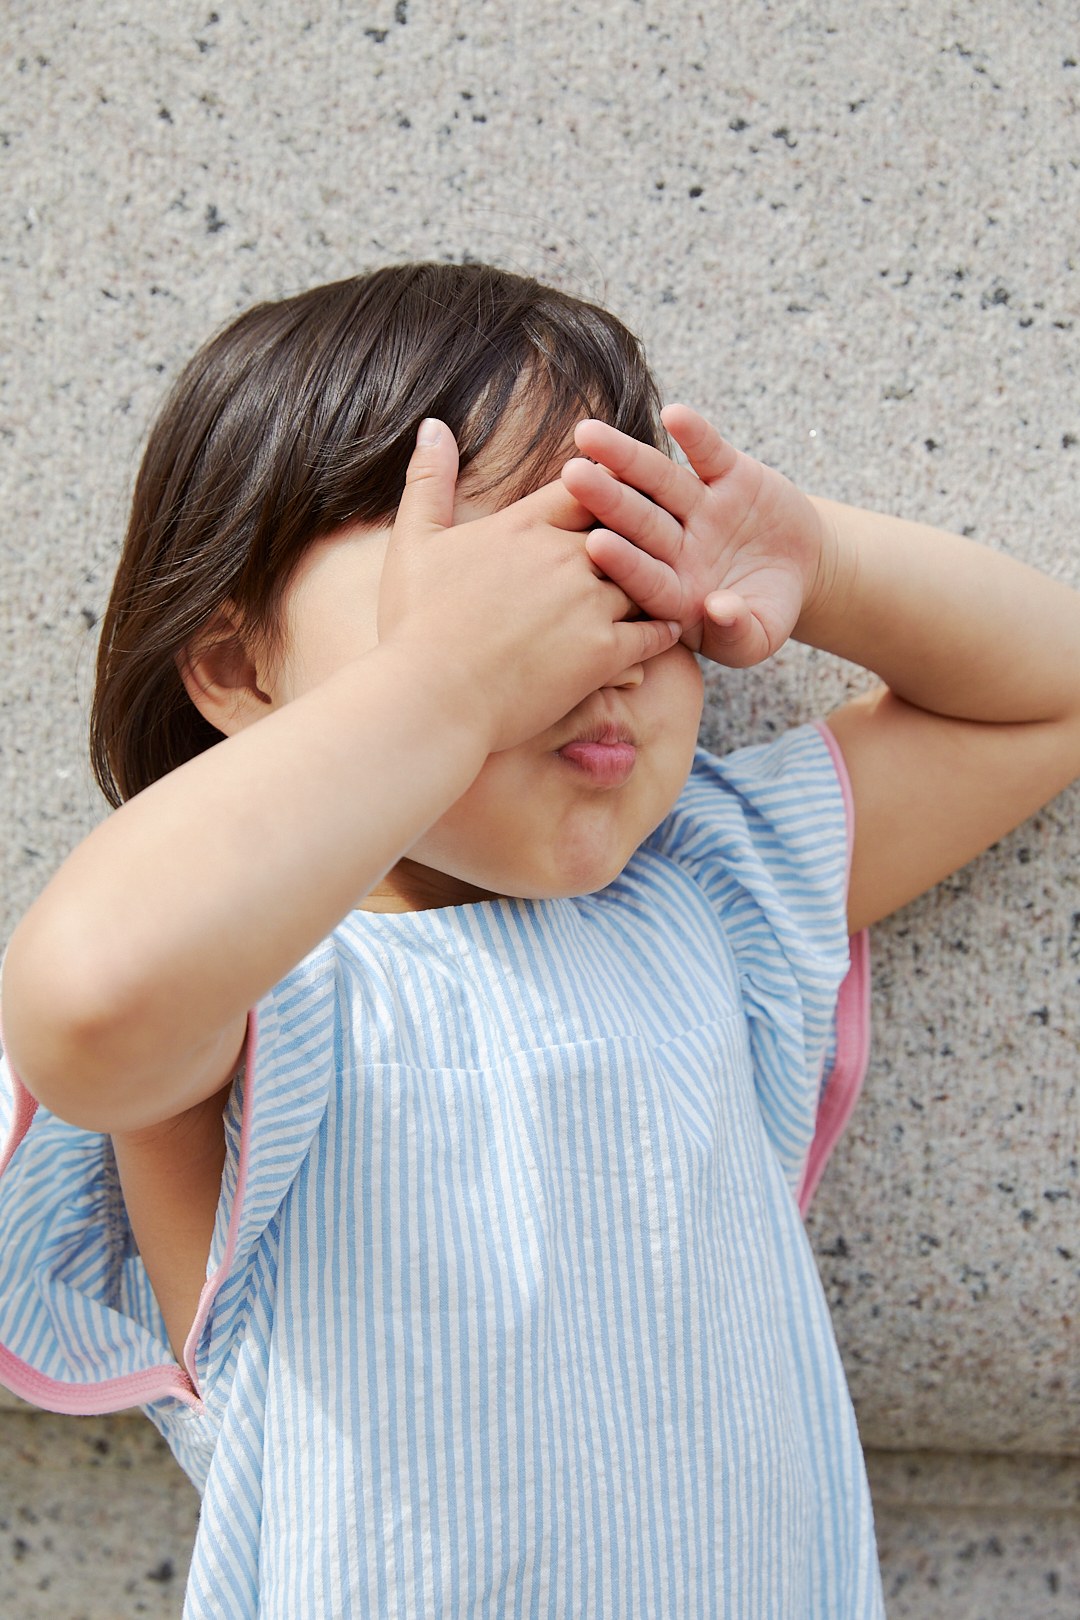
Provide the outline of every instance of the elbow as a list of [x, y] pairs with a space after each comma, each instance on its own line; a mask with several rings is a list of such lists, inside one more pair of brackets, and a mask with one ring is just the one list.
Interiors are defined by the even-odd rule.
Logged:
[[18, 925], [5, 955], [0, 993], [0, 1023], [4, 1053], [10, 1068], [40, 1105], [72, 1125], [99, 1132], [117, 1128], [112, 1121], [122, 1110], [109, 1053], [116, 1047], [116, 1032], [122, 1027], [123, 1013], [116, 996], [107, 994], [98, 974], [86, 968], [89, 958], [76, 941], [62, 941], [31, 909]]

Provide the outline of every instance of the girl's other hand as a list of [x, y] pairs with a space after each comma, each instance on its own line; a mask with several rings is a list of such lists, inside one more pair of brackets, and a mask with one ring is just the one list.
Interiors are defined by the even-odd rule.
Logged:
[[557, 481], [510, 506], [472, 521], [453, 524], [458, 448], [448, 426], [434, 421], [422, 424], [387, 551], [380, 584], [378, 615], [379, 643], [407, 644], [428, 662], [437, 657], [450, 687], [461, 685], [461, 701], [483, 726], [490, 753], [507, 748], [542, 732], [592, 692], [625, 679], [640, 663], [676, 645], [681, 625], [637, 616], [636, 604], [590, 560], [584, 537], [594, 518]]
[[810, 500], [785, 477], [732, 447], [706, 419], [685, 405], [666, 406], [661, 420], [691, 462], [689, 468], [677, 465], [662, 453], [595, 419], [579, 422], [574, 439], [585, 458], [570, 460], [561, 473], [565, 489], [608, 527], [592, 532], [585, 541], [589, 555], [648, 615], [680, 620], [684, 644], [716, 662], [737, 668], [758, 664], [776, 652], [791, 634], [808, 600], [825, 588], [834, 566], [835, 539]]

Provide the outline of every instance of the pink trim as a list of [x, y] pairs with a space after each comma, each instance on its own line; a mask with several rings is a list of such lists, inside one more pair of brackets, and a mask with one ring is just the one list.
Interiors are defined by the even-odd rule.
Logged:
[[844, 757], [837, 739], [825, 720], [814, 721], [814, 727], [828, 748], [841, 790], [845, 814], [847, 842], [845, 882], [845, 896], [849, 885], [854, 841], [855, 812], [853, 792]]
[[[851, 939], [851, 965], [838, 994], [836, 1021], [836, 1042], [834, 1062], [820, 1099], [814, 1134], [797, 1196], [800, 1213], [805, 1216], [827, 1163], [850, 1118], [865, 1079], [869, 1056], [870, 1012], [869, 937], [865, 929]], [[818, 721], [815, 726], [829, 750], [843, 795], [847, 833], [847, 863], [845, 894], [849, 885], [854, 835], [854, 800], [849, 776], [840, 745], [826, 722]]]
[[[125, 1375], [86, 1383], [58, 1380], [44, 1374], [0, 1343], [0, 1383], [17, 1395], [43, 1409], [69, 1415], [96, 1415], [128, 1409], [168, 1396], [199, 1410], [203, 1405], [194, 1363], [195, 1349], [211, 1305], [228, 1272], [234, 1253], [247, 1175], [256, 1026], [255, 1009], [249, 1011], [238, 1179], [222, 1263], [204, 1286], [183, 1353], [184, 1368], [173, 1362]], [[0, 1165], [0, 1176], [6, 1170], [37, 1112], [38, 1105], [8, 1061], [15, 1092], [15, 1114]], [[3, 1046], [3, 1035], [0, 1027], [0, 1050]]]
[[43, 1374], [0, 1344], [0, 1384], [37, 1407], [66, 1415], [98, 1415], [126, 1410], [167, 1396], [175, 1398], [188, 1406], [201, 1409], [203, 1402], [186, 1374], [175, 1364], [166, 1364], [134, 1373], [84, 1384], [57, 1380]]
[[852, 963], [839, 992], [837, 1007], [837, 1030], [835, 1060], [819, 1104], [815, 1130], [798, 1195], [799, 1212], [805, 1216], [827, 1163], [851, 1116], [864, 1082], [869, 1056], [870, 1006], [869, 946], [867, 930], [863, 931], [851, 941]]
[[183, 1361], [194, 1387], [199, 1388], [195, 1362], [195, 1351], [214, 1299], [230, 1270], [235, 1250], [248, 1173], [257, 1026], [256, 1010], [252, 1007], [248, 1012], [239, 1158], [236, 1186], [222, 1261], [215, 1273], [203, 1286], [193, 1322], [183, 1348]]
[[[16, 1149], [28, 1130], [38, 1108], [38, 1102], [27, 1090], [9, 1063], [9, 1067], [15, 1086], [15, 1110], [11, 1130], [3, 1156], [0, 1160], [0, 1176], [7, 1169]], [[0, 1047], [2, 1047], [2, 1031], [0, 1031]]]

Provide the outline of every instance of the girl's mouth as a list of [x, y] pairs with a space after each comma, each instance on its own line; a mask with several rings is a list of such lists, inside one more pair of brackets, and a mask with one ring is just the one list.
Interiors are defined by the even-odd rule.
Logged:
[[627, 781], [634, 768], [637, 750], [624, 728], [608, 725], [602, 729], [569, 742], [557, 750], [558, 756], [576, 771], [600, 788], [617, 787]]

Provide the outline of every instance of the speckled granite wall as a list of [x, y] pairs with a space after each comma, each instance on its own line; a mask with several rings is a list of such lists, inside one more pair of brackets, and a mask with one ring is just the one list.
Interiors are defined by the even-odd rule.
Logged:
[[[709, 409], [733, 439], [818, 492], [964, 530], [1079, 585], [1080, 32], [1073, 0], [679, 6], [674, 0], [513, 6], [502, 0], [183, 4], [18, 0], [6, 10], [0, 82], [0, 252], [5, 350], [1, 384], [3, 937], [64, 854], [102, 812], [81, 757], [94, 643], [145, 426], [167, 382], [194, 345], [241, 306], [392, 258], [470, 254], [543, 275], [610, 304], [644, 335], [667, 392]], [[875, 932], [874, 1055], [864, 1101], [820, 1191], [810, 1224], [875, 1477], [891, 1615], [1075, 1616], [1080, 1606], [1076, 1458], [1080, 1453], [1078, 1074], [1080, 910], [1075, 790], [965, 872]], [[136, 1490], [86, 1536], [110, 1558], [77, 1599], [32, 1596], [64, 1557], [94, 1444], [88, 1425], [16, 1413], [1, 1418], [0, 1531], [14, 1549], [0, 1586], [3, 1615], [118, 1614], [118, 1552], [133, 1541], [128, 1613], [177, 1613], [176, 1578], [146, 1579], [190, 1539], [190, 1500], [172, 1497], [172, 1464], [115, 1420]], [[767, 670], [713, 678], [706, 740], [716, 747], [758, 738], [830, 706], [863, 677], [794, 647]], [[905, 1474], [887, 1452], [978, 1453], [962, 1465], [917, 1456]]]

